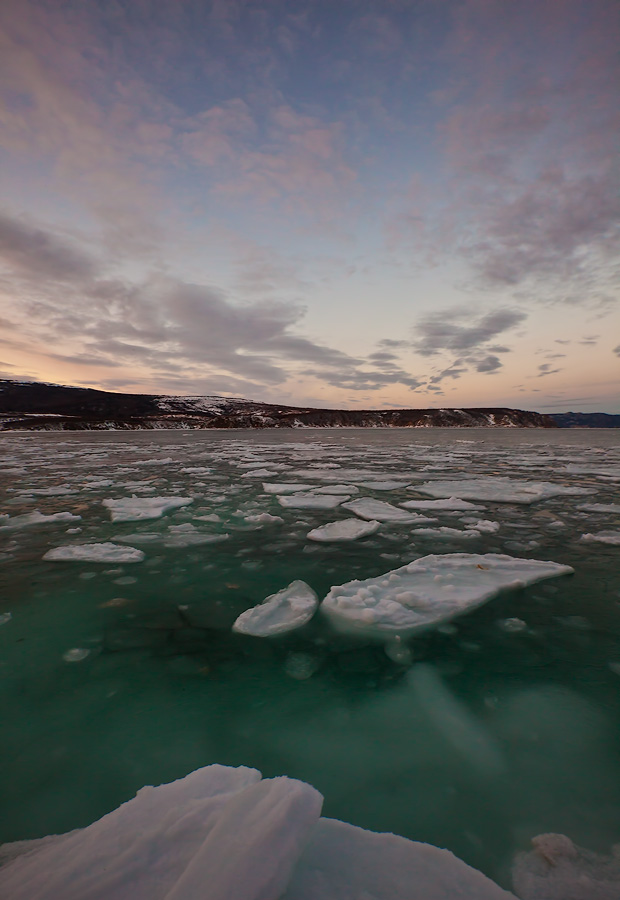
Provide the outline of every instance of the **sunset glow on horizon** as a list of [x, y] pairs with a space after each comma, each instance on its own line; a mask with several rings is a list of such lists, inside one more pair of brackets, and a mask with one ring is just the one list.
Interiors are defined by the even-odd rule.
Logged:
[[508, 406], [545, 412], [584, 411], [620, 412], [619, 219], [618, 167], [620, 10], [609, 0], [349, 0], [343, 2], [264, 0], [6, 0], [0, 11], [0, 189], [0, 377], [70, 384], [123, 392], [230, 395], [277, 403], [347, 408]]

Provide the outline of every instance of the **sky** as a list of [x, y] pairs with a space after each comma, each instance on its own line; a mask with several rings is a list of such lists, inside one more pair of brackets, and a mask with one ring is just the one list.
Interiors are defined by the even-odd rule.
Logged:
[[615, 0], [87, 0], [3, 0], [0, 12], [0, 377], [38, 380], [127, 392], [226, 395], [278, 403], [347, 408], [506, 406], [549, 412], [574, 410], [620, 412], [620, 171], [620, 8]]

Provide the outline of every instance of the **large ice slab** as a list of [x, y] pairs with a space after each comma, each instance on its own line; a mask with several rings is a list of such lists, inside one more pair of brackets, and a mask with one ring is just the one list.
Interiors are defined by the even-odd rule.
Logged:
[[112, 522], [136, 521], [147, 520], [159, 518], [167, 511], [189, 505], [193, 502], [193, 498], [175, 496], [139, 498], [134, 495], [130, 498], [112, 499], [103, 499], [102, 504], [109, 509]]
[[577, 488], [548, 482], [521, 481], [503, 477], [488, 476], [483, 478], [473, 478], [458, 480], [426, 482], [416, 486], [416, 490], [423, 494], [437, 498], [454, 498], [528, 504], [560, 495], [580, 495], [594, 493], [594, 489]]
[[107, 563], [111, 562], [120, 563], [140, 562], [145, 559], [145, 554], [140, 550], [132, 547], [122, 546], [109, 542], [75, 545], [69, 545], [53, 548], [44, 554], [43, 559], [54, 561], [101, 562]]
[[318, 606], [318, 595], [304, 582], [296, 579], [286, 588], [266, 598], [265, 602], [242, 613], [233, 624], [233, 630], [240, 633], [261, 637], [280, 635], [301, 627], [312, 618]]
[[421, 521], [425, 521], [425, 517], [418, 515], [409, 513], [384, 501], [368, 498], [359, 498], [343, 504], [343, 508], [348, 509], [356, 515], [363, 519], [371, 521], [388, 522], [403, 524], [409, 524]]
[[388, 834], [375, 834], [338, 821], [320, 818], [322, 796], [308, 784], [284, 777], [262, 780], [258, 770], [210, 765], [169, 784], [142, 788], [136, 797], [84, 829], [42, 839], [5, 845], [1, 849], [0, 896], [17, 900], [196, 900], [204, 897], [213, 900], [349, 900], [516, 900], [513, 896], [445, 850]]
[[307, 535], [307, 539], [318, 542], [333, 542], [352, 541], [375, 533], [380, 528], [380, 524], [377, 520], [365, 521], [358, 519], [350, 518], [329, 523], [311, 530]]
[[334, 495], [309, 493], [307, 494], [299, 494], [284, 496], [278, 496], [278, 501], [280, 505], [286, 508], [299, 509], [331, 509], [335, 508], [348, 499], [350, 495]]
[[516, 558], [499, 554], [476, 554], [457, 553], [426, 556], [376, 578], [352, 581], [332, 588], [322, 602], [321, 610], [340, 629], [367, 633], [407, 635], [434, 627], [481, 605], [504, 591], [520, 588], [541, 580], [574, 572], [571, 567], [551, 562]]

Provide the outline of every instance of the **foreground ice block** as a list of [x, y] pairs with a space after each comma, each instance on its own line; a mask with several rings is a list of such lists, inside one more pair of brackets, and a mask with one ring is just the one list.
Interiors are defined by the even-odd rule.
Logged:
[[322, 796], [308, 784], [284, 777], [262, 780], [257, 770], [210, 765], [172, 783], [140, 790], [136, 797], [89, 826], [66, 834], [0, 847], [0, 896], [12, 900], [275, 900], [489, 900], [516, 900], [513, 896], [445, 850], [388, 834], [375, 834], [338, 821], [320, 818]]
[[109, 509], [112, 522], [139, 521], [160, 518], [165, 512], [188, 505], [193, 502], [193, 498], [181, 497], [176, 496], [139, 498], [134, 495], [130, 498], [112, 499], [103, 499], [102, 504]]
[[122, 546], [109, 542], [77, 545], [69, 545], [53, 548], [44, 554], [43, 559], [55, 561], [98, 562], [107, 563], [111, 562], [120, 563], [142, 562], [146, 555], [140, 550], [132, 547]]
[[303, 581], [295, 580], [286, 588], [270, 596], [261, 604], [247, 610], [238, 617], [233, 625], [233, 630], [239, 633], [262, 637], [267, 637], [283, 634], [301, 627], [311, 620], [316, 611], [319, 602], [316, 593]]
[[514, 558], [506, 555], [454, 553], [441, 555], [429, 555], [375, 578], [356, 580], [331, 588], [321, 605], [322, 612], [341, 630], [368, 633], [407, 635], [436, 626], [483, 604], [504, 591], [521, 588], [541, 580], [574, 572], [571, 567], [552, 562]]
[[464, 499], [528, 504], [560, 495], [578, 495], [594, 493], [595, 489], [576, 488], [548, 482], [523, 481], [501, 477], [488, 476], [481, 478], [471, 478], [460, 480], [426, 482], [415, 487], [417, 491], [432, 497], [449, 499], [458, 498]]

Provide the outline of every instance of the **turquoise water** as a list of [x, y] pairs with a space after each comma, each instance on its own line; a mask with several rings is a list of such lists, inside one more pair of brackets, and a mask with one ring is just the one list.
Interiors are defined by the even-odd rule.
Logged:
[[[142, 785], [166, 782], [212, 762], [258, 767], [266, 776], [285, 774], [311, 782], [325, 795], [324, 814], [375, 830], [386, 830], [447, 848], [507, 886], [511, 857], [540, 832], [557, 831], [592, 849], [605, 851], [620, 838], [620, 587], [619, 546], [581, 540], [582, 533], [620, 532], [618, 513], [580, 509], [583, 505], [620, 503], [620, 435], [611, 431], [402, 429], [385, 431], [197, 432], [2, 435], [2, 514], [71, 512], [82, 519], [8, 528], [12, 520], [0, 520], [0, 612], [12, 615], [0, 628], [1, 802], [0, 841], [33, 837], [86, 825], [133, 795]], [[322, 598], [333, 584], [379, 575], [428, 553], [497, 552], [573, 565], [576, 574], [503, 595], [447, 627], [411, 640], [412, 665], [399, 665], [387, 656], [381, 643], [337, 634], [320, 615], [303, 629], [278, 639], [249, 638], [230, 632], [236, 616], [295, 579], [307, 581]], [[472, 518], [497, 521], [500, 530], [469, 540], [416, 535], [414, 525], [383, 524], [377, 534], [349, 544], [316, 544], [305, 539], [312, 527], [352, 515], [344, 510], [283, 510], [275, 495], [263, 493], [262, 482], [354, 483], [359, 493], [395, 504], [419, 497], [415, 487], [425, 481], [474, 475], [552, 482], [589, 492], [522, 505], [483, 501]], [[115, 540], [142, 549], [147, 557], [141, 563], [51, 562], [41, 558], [52, 547]], [[194, 502], [151, 521], [113, 523], [101, 500], [132, 496], [190, 496]], [[186, 533], [169, 529], [189, 523], [202, 534], [229, 535], [219, 543], [175, 547]], [[410, 487], [384, 492], [363, 486], [382, 477], [410, 483]], [[464, 530], [468, 514], [443, 512], [437, 524]], [[285, 521], [257, 526], [244, 518], [265, 511]], [[515, 632], [505, 620], [522, 620]]]

